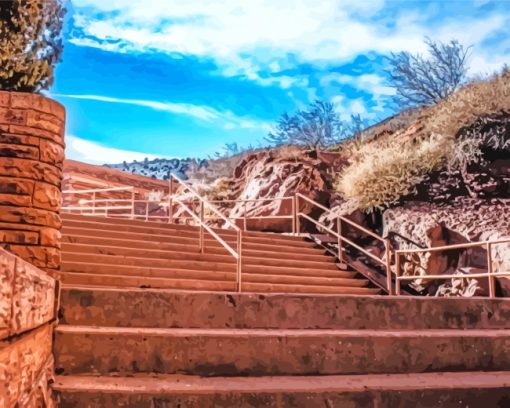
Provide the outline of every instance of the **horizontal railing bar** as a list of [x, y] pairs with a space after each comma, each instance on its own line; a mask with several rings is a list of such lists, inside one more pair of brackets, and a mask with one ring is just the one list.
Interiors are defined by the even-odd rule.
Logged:
[[510, 243], [510, 239], [499, 239], [501, 240], [486, 241], [474, 242], [459, 244], [450, 245], [435, 247], [415, 249], [401, 249], [394, 251], [402, 255], [406, 254], [419, 253], [433, 252], [450, 250], [471, 248], [485, 245], [490, 244], [492, 245], [506, 243]]
[[296, 196], [302, 198], [306, 201], [319, 208], [320, 208], [329, 214], [331, 214], [352, 226], [372, 237], [381, 241], [381, 242], [385, 242], [384, 238], [373, 232], [365, 228], [343, 216], [335, 214], [331, 210], [312, 199], [300, 193], [296, 193]]
[[338, 238], [342, 238], [343, 240], [343, 237], [341, 236], [336, 232], [326, 226], [322, 224], [316, 220], [303, 213], [299, 212], [298, 215], [308, 220]]
[[385, 262], [376, 256], [367, 251], [367, 250], [356, 244], [344, 236], [339, 234], [315, 220], [307, 215], [303, 213], [299, 212], [298, 215], [310, 221], [321, 228], [335, 236], [336, 238], [340, 238], [342, 241], [347, 243], [359, 250], [363, 253], [369, 256], [380, 263], [385, 264]]
[[439, 275], [424, 275], [406, 276], [408, 275], [396, 277], [397, 280], [406, 280], [429, 279], [444, 279], [459, 278], [463, 279], [472, 278], [487, 278], [491, 276], [510, 276], [510, 272], [496, 272], [492, 274], [486, 273], [463, 274], [453, 275], [455, 274]]
[[127, 186], [125, 187], [116, 187], [101, 189], [78, 190], [63, 190], [62, 193], [65, 194], [73, 194], [90, 193], [98, 192], [119, 191], [130, 191], [134, 189], [134, 187], [132, 186]]
[[371, 253], [365, 249], [348, 239], [344, 237], [342, 237], [342, 241], [343, 241], [349, 244], [359, 250], [366, 255], [370, 257], [376, 261], [384, 265], [386, 264], [386, 262], [382, 260], [382, 259]]
[[130, 203], [134, 201], [130, 199], [94, 199], [96, 200], [90, 199], [79, 199], [80, 204], [81, 203], [85, 203], [104, 202], [128, 202]]
[[83, 203], [104, 202], [128, 202], [133, 203], [131, 202], [138, 203], [151, 203], [164, 204], [168, 205], [168, 201], [166, 200], [157, 200], [153, 201], [149, 200], [133, 200], [126, 198], [127, 199], [122, 199], [117, 199], [79, 199], [79, 202]]
[[90, 206], [69, 206], [67, 207], [61, 207], [62, 210], [112, 210], [117, 209], [115, 210], [122, 209], [130, 209], [133, 207], [129, 206], [101, 206], [103, 207], [97, 206], [96, 207]]
[[236, 260], [239, 258], [239, 254], [225, 241], [208, 226], [200, 220], [200, 217], [194, 213], [183, 203], [178, 199], [174, 197], [174, 201], [176, 202], [187, 212], [205, 229], [221, 244], [225, 247]]
[[286, 197], [262, 198], [256, 199], [234, 199], [216, 200], [212, 200], [209, 202], [214, 203], [230, 203], [234, 202], [235, 203], [256, 202], [277, 201], [291, 200], [294, 198], [290, 196]]

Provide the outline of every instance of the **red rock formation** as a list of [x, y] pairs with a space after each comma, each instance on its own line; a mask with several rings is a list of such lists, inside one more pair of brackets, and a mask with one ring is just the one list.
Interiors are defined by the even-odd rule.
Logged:
[[[286, 147], [271, 151], [265, 151], [249, 155], [242, 160], [235, 169], [233, 178], [225, 182], [232, 191], [230, 197], [241, 200], [253, 200], [257, 199], [291, 197], [296, 193], [300, 193], [326, 205], [331, 197], [332, 182], [334, 174], [345, 162], [340, 155], [332, 153], [320, 153], [306, 152], [297, 148]], [[229, 210], [229, 216], [242, 218], [245, 214], [250, 217], [288, 216], [292, 214], [292, 200], [276, 201], [239, 203]], [[248, 221], [248, 229], [290, 232], [291, 224], [291, 219], [275, 219], [266, 218], [258, 220], [254, 219]], [[308, 204], [301, 203], [300, 210], [305, 213], [310, 213], [315, 210]]]

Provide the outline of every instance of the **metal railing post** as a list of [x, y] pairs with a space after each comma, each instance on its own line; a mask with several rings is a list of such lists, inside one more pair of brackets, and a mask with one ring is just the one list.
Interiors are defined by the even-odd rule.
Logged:
[[296, 235], [296, 194], [294, 194], [294, 195], [292, 198], [292, 210], [291, 208], [292, 214], [292, 231], [293, 235]]
[[92, 213], [95, 214], [96, 200], [96, 193], [94, 190], [92, 198], [92, 207], [93, 205]]
[[296, 205], [295, 203], [296, 211], [296, 235], [299, 235], [300, 233], [301, 228], [299, 214], [300, 209], [299, 208], [299, 196], [300, 195], [296, 194]]
[[401, 261], [400, 263], [401, 254], [398, 252], [395, 253], [396, 273], [395, 291], [395, 295], [399, 296], [401, 293], [401, 282], [399, 278], [401, 274]]
[[338, 256], [339, 262], [343, 263], [344, 262], [343, 249], [342, 236], [342, 232], [341, 217], [337, 217], [337, 221], [338, 245]]
[[247, 231], [247, 203], [248, 202], [244, 201], [244, 206], [243, 204], [244, 209], [243, 220], [243, 227], [244, 231]]
[[495, 279], [493, 271], [492, 258], [492, 246], [490, 242], [488, 242], [486, 246], [487, 256], [488, 276], [489, 292], [489, 296], [490, 298], [494, 298], [496, 296], [495, 291]]
[[237, 248], [238, 252], [237, 265], [237, 292], [242, 292], [242, 231], [238, 229], [237, 234]]
[[200, 205], [200, 221], [199, 238], [200, 242], [199, 243], [200, 253], [203, 254], [204, 252], [204, 230], [203, 226], [204, 220], [204, 204], [201, 200]]
[[389, 239], [385, 239], [385, 247], [386, 263], [387, 285], [387, 289], [388, 295], [392, 295], [393, 294], [392, 281], [391, 258], [391, 252], [390, 243]]
[[147, 222], [149, 218], [149, 203], [150, 202], [146, 201], [145, 210], [145, 221]]
[[131, 219], [134, 219], [135, 217], [135, 193], [134, 189], [132, 189], [131, 194]]

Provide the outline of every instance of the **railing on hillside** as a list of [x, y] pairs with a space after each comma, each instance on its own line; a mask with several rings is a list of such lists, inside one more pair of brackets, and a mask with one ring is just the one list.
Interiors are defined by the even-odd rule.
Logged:
[[[395, 278], [396, 282], [395, 295], [401, 295], [401, 282], [406, 280], [427, 279], [436, 279], [440, 280], [447, 279], [487, 278], [489, 290], [489, 297], [493, 299], [496, 295], [495, 277], [501, 277], [510, 276], [510, 271], [494, 271], [492, 250], [495, 245], [506, 244], [510, 244], [510, 238], [488, 241], [473, 242], [428, 248], [412, 249], [401, 249], [395, 251]], [[402, 258], [406, 255], [437, 252], [445, 252], [453, 250], [475, 248], [477, 247], [484, 247], [486, 251], [487, 267], [487, 272], [476, 273], [463, 275], [461, 274], [439, 274], [431, 275], [429, 274], [420, 276], [410, 275], [402, 275]]]
[[[248, 220], [284, 220], [286, 219], [291, 220], [292, 226], [291, 226], [293, 234], [296, 228], [295, 223], [294, 209], [295, 201], [294, 197], [286, 197], [280, 197], [265, 199], [245, 199], [233, 200], [229, 199], [221, 200], [208, 200], [212, 205], [236, 203], [242, 204], [243, 212], [242, 210], [242, 215], [237, 216], [227, 215], [223, 214], [225, 218], [235, 221], [242, 220], [242, 227], [244, 231], [248, 231]], [[277, 215], [249, 215], [248, 204], [253, 203], [275, 202], [276, 201], [291, 201], [291, 207], [290, 214], [286, 215], [279, 214]], [[204, 218], [207, 220], [212, 220], [223, 219], [223, 217], [211, 216], [209, 215]], [[194, 199], [183, 199], [182, 201], [189, 204], [193, 203]], [[187, 219], [190, 217], [184, 217], [181, 216], [172, 218], [175, 220]], [[220, 212], [222, 211], [217, 207]]]
[[[64, 205], [61, 209], [63, 212], [76, 213], [83, 215], [113, 217], [135, 219], [142, 219], [146, 221], [157, 220], [163, 220], [168, 221], [169, 217], [167, 214], [163, 215], [151, 215], [151, 205], [156, 206], [157, 209], [167, 212], [168, 202], [165, 200], [145, 200], [137, 199], [135, 188], [131, 186], [125, 186], [121, 187], [117, 187], [81, 190], [63, 190], [64, 203], [67, 201], [69, 196], [74, 197], [77, 201], [77, 205]], [[126, 193], [127, 198], [101, 198], [101, 195], [110, 195], [113, 193]], [[141, 203], [142, 211], [138, 213], [136, 210], [140, 208]], [[78, 198], [85, 195], [89, 198]]]
[[[325, 231], [337, 239], [338, 251], [337, 255], [340, 262], [345, 262], [344, 252], [346, 244], [353, 247], [376, 262], [384, 267], [386, 272], [386, 290], [390, 296], [393, 292], [392, 285], [391, 258], [391, 248], [389, 239], [384, 238], [352, 221], [345, 217], [334, 214], [331, 210], [312, 199], [300, 193], [295, 193], [296, 201], [294, 207], [296, 210], [295, 217], [296, 231], [300, 231], [300, 217], [305, 219], [312, 223], [320, 230]], [[342, 233], [343, 229], [343, 223], [348, 224], [363, 233], [381, 242], [385, 248], [385, 257], [381, 259], [361, 246], [355, 243]], [[331, 214], [336, 221], [337, 232], [306, 214], [300, 211], [301, 200], [306, 202], [311, 205], [322, 210], [327, 214]]]
[[[205, 198], [201, 197], [199, 193], [192, 187], [174, 174], [170, 173], [169, 182], [169, 220], [173, 223], [173, 203], [176, 203], [198, 223], [199, 227], [199, 248], [201, 253], [205, 252], [204, 230], [208, 232], [214, 238], [236, 259], [236, 290], [242, 292], [242, 256], [243, 230], [241, 229], [225, 216]], [[236, 250], [230, 245], [217, 233], [213, 229], [207, 225], [206, 220], [204, 215], [206, 207], [210, 211], [217, 217], [223, 221], [225, 227], [229, 227], [236, 231]], [[194, 212], [192, 207], [188, 206], [185, 202], [177, 198], [173, 194], [174, 190], [173, 186], [174, 180], [182, 186], [186, 192], [191, 193], [194, 199], [198, 200], [200, 204], [199, 216]]]
[[[492, 250], [495, 245], [510, 244], [510, 239], [504, 239], [427, 248], [392, 250], [390, 240], [367, 229], [347, 218], [336, 214], [325, 206], [300, 193], [288, 197], [236, 200], [219, 200], [209, 201], [201, 196], [195, 189], [172, 173], [169, 178], [169, 194], [166, 200], [136, 200], [135, 188], [131, 186], [84, 190], [63, 190], [64, 199], [68, 194], [78, 200], [78, 205], [62, 206], [62, 212], [79, 212], [79, 214], [112, 217], [126, 217], [132, 219], [156, 220], [173, 223], [177, 220], [194, 221], [199, 228], [198, 244], [200, 253], [206, 252], [204, 235], [206, 231], [232, 255], [236, 262], [236, 286], [238, 291], [242, 291], [243, 239], [243, 231], [247, 230], [248, 221], [254, 219], [291, 219], [292, 234], [300, 234], [302, 219], [314, 224], [318, 231], [325, 231], [336, 240], [338, 247], [337, 256], [340, 262], [346, 262], [345, 253], [348, 245], [383, 267], [386, 275], [386, 290], [388, 294], [402, 295], [402, 281], [411, 281], [417, 279], [452, 279], [487, 278], [489, 283], [489, 297], [496, 297], [495, 277], [510, 277], [510, 271], [494, 272]], [[455, 274], [443, 274], [418, 276], [412, 275], [402, 275], [402, 258], [406, 255], [473, 248], [485, 246], [487, 259], [487, 272], [463, 275]], [[290, 200], [292, 214], [286, 215], [253, 216], [248, 215], [247, 206], [249, 202], [272, 202]], [[356, 243], [344, 233], [347, 225], [384, 245], [384, 256], [381, 258]], [[336, 230], [313, 218], [301, 210], [303, 202], [323, 211], [323, 214], [329, 214], [336, 224]], [[221, 220], [224, 228], [232, 228], [236, 233], [236, 243], [235, 247], [226, 242], [213, 227], [208, 224], [208, 220]], [[225, 215], [213, 205], [218, 203], [242, 204], [244, 211], [242, 216], [230, 217]], [[174, 183], [181, 185], [185, 193], [190, 194], [191, 198], [177, 198], [174, 194]], [[166, 209], [165, 215], [150, 215], [150, 204]], [[126, 193], [129, 198], [100, 198], [106, 193]], [[188, 216], [174, 216], [174, 204], [177, 204]], [[136, 204], [144, 203], [145, 211], [140, 214], [136, 214]], [[243, 228], [238, 227], [232, 220], [243, 219]], [[212, 214], [205, 216], [205, 208]], [[199, 203], [198, 208], [194, 207], [192, 203]], [[395, 261], [393, 269], [391, 260]], [[89, 198], [78, 198], [85, 195]], [[393, 288], [393, 277], [396, 281]]]

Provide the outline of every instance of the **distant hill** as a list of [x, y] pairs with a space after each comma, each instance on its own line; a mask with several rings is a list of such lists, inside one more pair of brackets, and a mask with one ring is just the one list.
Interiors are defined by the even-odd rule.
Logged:
[[176, 158], [172, 159], [159, 159], [129, 162], [125, 162], [118, 164], [105, 164], [106, 167], [133, 174], [154, 178], [154, 179], [167, 180], [170, 172], [185, 180], [194, 180], [204, 182], [209, 182], [221, 177], [232, 177], [234, 169], [238, 162], [246, 155], [264, 150], [265, 149], [251, 149], [231, 156], [212, 159], [204, 159], [188, 158], [180, 159]]
[[179, 159], [175, 158], [173, 159], [158, 159], [150, 160], [146, 159], [143, 161], [134, 161], [129, 163], [125, 162], [118, 164], [106, 164], [105, 166], [110, 168], [119, 170], [130, 173], [167, 181], [169, 172], [171, 172], [182, 178], [187, 179], [189, 174], [192, 174], [200, 170], [208, 167], [208, 160], [191, 158]]

